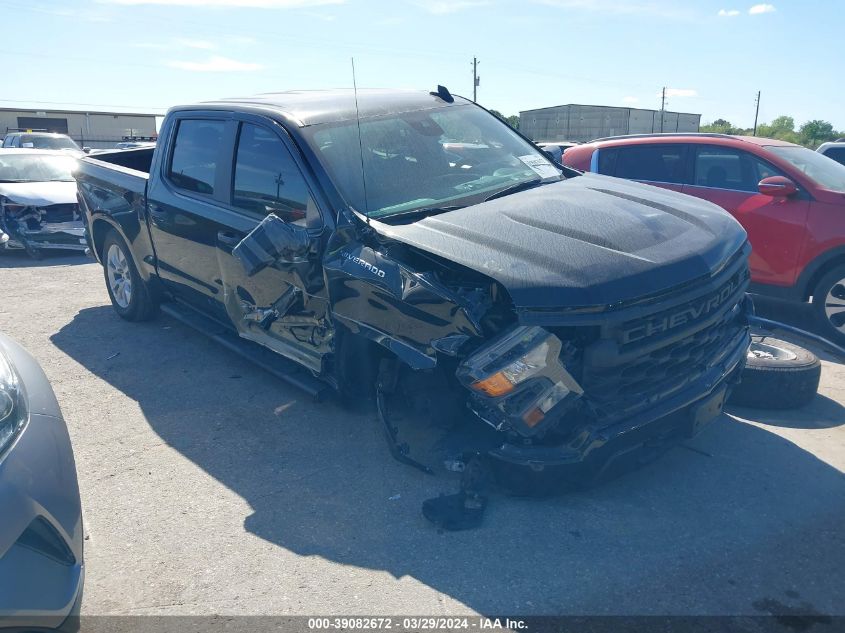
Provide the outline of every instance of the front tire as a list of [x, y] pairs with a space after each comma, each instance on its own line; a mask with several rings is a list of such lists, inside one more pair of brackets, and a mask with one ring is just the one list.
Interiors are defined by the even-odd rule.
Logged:
[[845, 344], [845, 265], [841, 265], [834, 268], [821, 278], [813, 290], [813, 307], [817, 319], [826, 337], [832, 341], [841, 345]]
[[103, 243], [102, 258], [105, 282], [113, 308], [121, 318], [131, 321], [143, 321], [152, 319], [156, 315], [158, 306], [154, 300], [147, 284], [143, 281], [138, 272], [129, 249], [120, 235], [113, 228], [106, 236]]

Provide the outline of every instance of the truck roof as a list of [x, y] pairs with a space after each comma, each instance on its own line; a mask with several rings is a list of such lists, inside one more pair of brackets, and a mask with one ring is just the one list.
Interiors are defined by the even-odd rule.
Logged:
[[357, 110], [355, 92], [351, 89], [335, 89], [331, 90], [300, 90], [260, 94], [251, 97], [229, 98], [174, 108], [175, 110], [194, 109], [230, 109], [234, 106], [252, 110], [257, 109], [271, 111], [284, 117], [302, 127], [316, 124], [352, 120], [358, 115], [362, 118], [383, 115], [470, 104], [469, 100], [455, 95], [453, 103], [447, 102], [435, 94], [417, 90], [362, 89], [357, 91]]

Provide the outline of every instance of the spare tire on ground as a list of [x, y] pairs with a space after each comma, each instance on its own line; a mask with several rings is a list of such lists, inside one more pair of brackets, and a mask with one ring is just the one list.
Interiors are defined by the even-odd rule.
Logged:
[[729, 400], [729, 404], [766, 409], [788, 409], [800, 407], [812, 400], [818, 389], [821, 371], [821, 363], [813, 353], [795, 344], [767, 335], [752, 335], [752, 340], [748, 355], [747, 365], [743, 371], [740, 384], [735, 386]]

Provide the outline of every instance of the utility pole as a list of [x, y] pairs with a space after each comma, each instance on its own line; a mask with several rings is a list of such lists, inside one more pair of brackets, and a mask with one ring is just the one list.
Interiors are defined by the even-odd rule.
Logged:
[[660, 132], [663, 133], [664, 129], [664, 118], [666, 95], [666, 87], [664, 86], [662, 90], [660, 115], [661, 116], [660, 127]]
[[473, 59], [473, 102], [477, 102], [477, 88], [480, 84], [480, 78], [477, 73], [477, 67], [480, 62], [479, 62], [475, 56]]
[[761, 93], [759, 90], [756, 97], [755, 117], [754, 121], [753, 136], [756, 136], [758, 121], [759, 109]]

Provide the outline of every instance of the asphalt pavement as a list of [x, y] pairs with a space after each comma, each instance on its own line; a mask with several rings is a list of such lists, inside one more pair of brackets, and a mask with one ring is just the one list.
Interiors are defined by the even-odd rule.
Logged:
[[[82, 615], [101, 614], [602, 614], [718, 615], [845, 614], [845, 367], [825, 354], [820, 394], [807, 407], [790, 413], [732, 409], [702, 434], [642, 469], [596, 489], [540, 500], [493, 496], [482, 528], [462, 533], [439, 533], [420, 515], [422, 500], [455, 489], [455, 481], [428, 475], [393, 461], [372, 412], [351, 412], [334, 403], [318, 403], [168, 317], [137, 325], [120, 320], [110, 307], [99, 266], [82, 257], [53, 257], [37, 262], [17, 254], [0, 255], [0, 328], [23, 344], [40, 361], [52, 383], [68, 423], [76, 456], [86, 529], [86, 584]], [[806, 312], [768, 303], [764, 312], [801, 322]]]

